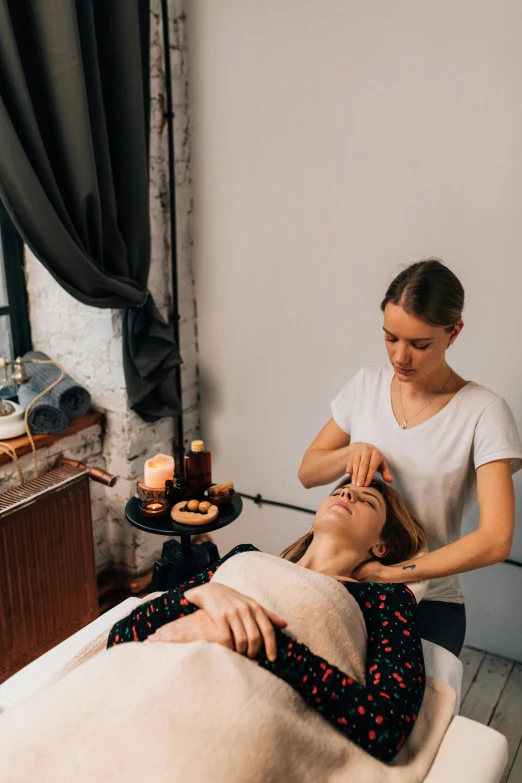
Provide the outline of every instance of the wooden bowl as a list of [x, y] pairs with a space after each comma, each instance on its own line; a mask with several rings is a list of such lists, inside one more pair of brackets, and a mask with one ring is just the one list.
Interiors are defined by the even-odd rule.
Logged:
[[187, 501], [185, 500], [175, 504], [171, 511], [171, 518], [178, 523], [190, 525], [205, 525], [215, 521], [220, 511], [216, 505], [211, 505], [207, 512], [204, 513], [181, 510], [187, 506]]
[[205, 498], [213, 504], [217, 506], [222, 506], [232, 502], [235, 495], [235, 489], [230, 491], [219, 495], [213, 495], [208, 493], [208, 490], [205, 494]]

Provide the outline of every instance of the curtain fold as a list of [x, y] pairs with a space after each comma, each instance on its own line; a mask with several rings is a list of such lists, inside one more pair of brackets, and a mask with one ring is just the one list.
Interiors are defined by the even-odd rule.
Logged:
[[123, 309], [123, 361], [130, 407], [147, 421], [180, 413], [174, 370], [182, 362], [171, 330], [156, 307], [147, 288], [150, 263], [150, 234], [148, 166], [149, 123], [148, 64], [149, 40], [149, 1], [143, 0], [0, 0], [0, 197], [25, 242], [63, 288], [84, 304], [104, 308]]

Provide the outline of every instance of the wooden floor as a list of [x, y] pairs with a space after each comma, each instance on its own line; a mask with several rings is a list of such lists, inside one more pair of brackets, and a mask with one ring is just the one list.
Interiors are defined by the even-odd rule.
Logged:
[[464, 669], [461, 706], [460, 714], [496, 729], [507, 738], [509, 747], [509, 760], [500, 783], [522, 783], [522, 664], [518, 663], [473, 649], [464, 647], [460, 656]]

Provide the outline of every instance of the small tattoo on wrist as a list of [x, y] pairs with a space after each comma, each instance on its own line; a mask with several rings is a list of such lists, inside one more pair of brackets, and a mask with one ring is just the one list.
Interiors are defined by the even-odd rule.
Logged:
[[410, 565], [404, 566], [403, 565], [402, 570], [405, 570], [412, 569], [412, 570], [416, 568], [416, 565], [412, 564]]

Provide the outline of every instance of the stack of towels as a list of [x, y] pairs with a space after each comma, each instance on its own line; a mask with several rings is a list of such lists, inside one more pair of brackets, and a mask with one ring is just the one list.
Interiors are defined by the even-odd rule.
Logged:
[[[57, 434], [66, 431], [69, 426], [69, 418], [77, 418], [86, 414], [90, 408], [91, 400], [89, 392], [66, 374], [60, 383], [38, 400], [29, 411], [28, 422], [31, 433], [36, 434]], [[30, 380], [26, 383], [21, 385], [18, 392], [18, 400], [25, 409], [34, 398], [59, 377], [60, 371], [55, 365], [48, 365], [28, 364], [27, 369], [31, 376]], [[31, 351], [24, 355], [23, 359], [49, 360], [48, 356], [41, 352]]]

